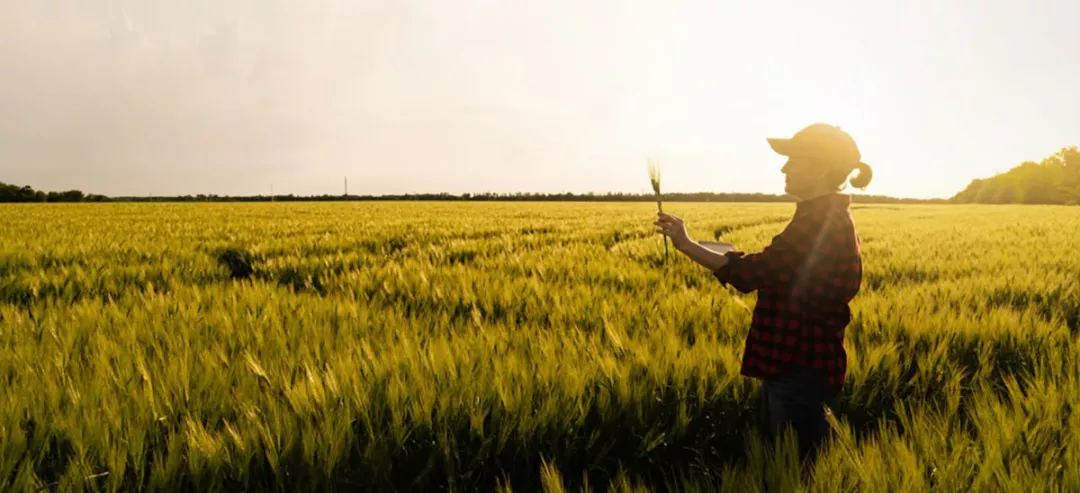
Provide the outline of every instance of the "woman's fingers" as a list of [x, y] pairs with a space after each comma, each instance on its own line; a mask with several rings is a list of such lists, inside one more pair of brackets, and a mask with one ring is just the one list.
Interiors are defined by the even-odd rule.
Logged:
[[664, 213], [659, 213], [658, 217], [660, 221], [671, 222], [677, 222], [681, 220], [678, 217], [674, 216]]
[[682, 219], [676, 216], [671, 215], [664, 213], [658, 213], [658, 220], [661, 221], [676, 222], [674, 223], [682, 222]]
[[676, 229], [680, 227], [683, 223], [680, 218], [662, 212], [658, 212], [658, 219], [654, 222], [654, 226], [656, 226], [656, 232], [660, 234], [669, 235]]

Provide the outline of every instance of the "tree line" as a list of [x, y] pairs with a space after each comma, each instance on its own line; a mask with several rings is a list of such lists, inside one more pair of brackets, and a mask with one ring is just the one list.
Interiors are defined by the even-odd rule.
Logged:
[[1075, 146], [1064, 148], [1039, 162], [1026, 161], [1008, 171], [989, 178], [973, 180], [965, 189], [954, 196], [951, 200], [956, 203], [1007, 204], [1015, 203], [1028, 204], [1054, 204], [1073, 205], [1080, 204], [1080, 150]]
[[[949, 199], [921, 199], [859, 194], [853, 195], [853, 203], [905, 203], [1056, 204], [1073, 205], [1080, 204], [1080, 148], [1071, 145], [1038, 162], [1027, 161], [1006, 172], [984, 179], [975, 179], [965, 189]], [[231, 202], [370, 201], [521, 201], [650, 202], [656, 199], [651, 193], [466, 193], [462, 194], [436, 193], [370, 195], [266, 195], [244, 196], [197, 195], [146, 197], [111, 197], [74, 190], [51, 192], [36, 190], [29, 186], [18, 186], [0, 182], [0, 202]], [[672, 202], [795, 202], [794, 197], [782, 194], [697, 192], [693, 193], [665, 193], [662, 199]]]
[[[466, 193], [462, 194], [436, 193], [370, 195], [286, 195], [230, 196], [208, 195], [165, 197], [117, 197], [110, 200], [136, 202], [267, 202], [370, 201], [471, 201], [528, 202], [655, 202], [655, 196], [651, 194], [619, 193]], [[794, 202], [795, 198], [788, 195], [753, 193], [722, 193], [700, 192], [696, 193], [664, 193], [663, 200], [670, 202]], [[876, 195], [853, 195], [853, 202], [862, 203], [948, 203], [948, 199], [924, 199], [904, 198]]]
[[[462, 194], [436, 193], [370, 195], [275, 195], [233, 196], [209, 194], [174, 196], [126, 196], [110, 197], [73, 190], [61, 192], [47, 192], [36, 190], [29, 186], [21, 187], [0, 182], [0, 202], [208, 202], [282, 202], [357, 201], [546, 201], [554, 202], [567, 201], [592, 202], [654, 202], [656, 197], [650, 193], [524, 193], [466, 193]], [[794, 197], [786, 195], [755, 193], [725, 193], [700, 192], [696, 193], [665, 193], [663, 199], [670, 202], [795, 202]], [[853, 201], [863, 203], [947, 203], [946, 199], [923, 199], [901, 198], [877, 195], [853, 195]]]
[[0, 202], [8, 203], [15, 202], [100, 202], [108, 200], [104, 195], [86, 194], [78, 190], [73, 190], [57, 192], [47, 192], [36, 190], [29, 186], [18, 186], [0, 182]]

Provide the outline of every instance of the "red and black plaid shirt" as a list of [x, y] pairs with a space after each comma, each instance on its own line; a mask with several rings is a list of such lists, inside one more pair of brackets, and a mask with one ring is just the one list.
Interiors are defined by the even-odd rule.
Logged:
[[813, 369], [821, 375], [828, 386], [837, 389], [842, 386], [846, 372], [846, 353], [843, 345], [845, 328], [852, 318], [849, 303], [859, 290], [862, 277], [860, 244], [849, 207], [850, 195], [832, 194], [798, 203], [792, 222], [762, 252], [748, 255], [741, 252], [728, 253], [729, 263], [713, 273], [719, 281], [745, 293], [757, 290], [758, 296], [743, 357], [741, 374], [748, 377], [763, 378], [779, 373], [795, 365]]

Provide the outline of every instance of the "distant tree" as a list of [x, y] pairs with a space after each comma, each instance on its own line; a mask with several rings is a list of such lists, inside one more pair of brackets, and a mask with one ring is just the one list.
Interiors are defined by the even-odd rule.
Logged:
[[70, 190], [61, 193], [62, 201], [67, 202], [81, 202], [85, 196], [83, 192], [76, 190]]
[[19, 190], [18, 197], [20, 202], [32, 202], [36, 201], [36, 191], [32, 187], [28, 186], [24, 186]]
[[0, 182], [0, 202], [13, 202], [17, 194], [18, 188], [12, 185]]

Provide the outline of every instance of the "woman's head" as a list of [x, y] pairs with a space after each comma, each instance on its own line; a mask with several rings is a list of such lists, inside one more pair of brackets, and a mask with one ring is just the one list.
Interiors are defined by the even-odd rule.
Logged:
[[[860, 162], [853, 164], [834, 164], [828, 162], [800, 156], [790, 156], [781, 171], [786, 174], [785, 192], [801, 199], [806, 199], [830, 193], [835, 193], [843, 190], [847, 184], [859, 189], [865, 189], [871, 181], [873, 174], [871, 167], [864, 163]], [[853, 171], [858, 171], [858, 175], [852, 176]]]
[[[805, 128], [789, 139], [769, 138], [768, 142], [777, 153], [789, 157], [782, 171], [786, 176], [786, 192], [801, 199], [806, 199], [843, 190], [847, 184], [863, 190], [869, 184], [873, 175], [871, 167], [861, 161], [860, 153], [854, 141], [848, 134], [837, 127], [818, 123]], [[858, 174], [852, 178], [852, 173], [857, 170]]]

